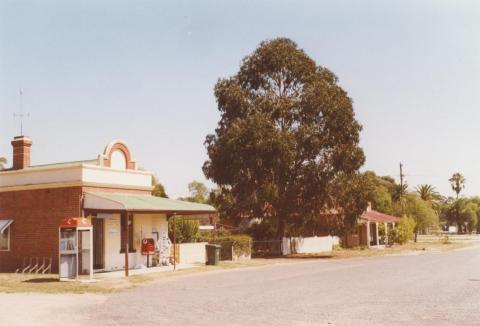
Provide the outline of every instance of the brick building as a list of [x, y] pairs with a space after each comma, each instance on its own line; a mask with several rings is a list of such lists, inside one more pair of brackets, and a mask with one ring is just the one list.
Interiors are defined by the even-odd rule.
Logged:
[[0, 272], [13, 272], [22, 265], [25, 259], [46, 257], [52, 259], [52, 272], [58, 272], [58, 262], [59, 244], [58, 225], [62, 219], [81, 216], [86, 217], [93, 226], [93, 266], [96, 271], [104, 271], [124, 269], [127, 255], [129, 268], [146, 263], [146, 257], [140, 254], [141, 241], [145, 238], [157, 238], [168, 233], [168, 218], [177, 214], [181, 216], [215, 213], [215, 209], [211, 206], [161, 198], [151, 196], [152, 176], [150, 172], [139, 170], [126, 143], [120, 140], [112, 141], [96, 159], [82, 161], [32, 166], [30, 160], [31, 139], [25, 136], [16, 136], [12, 142], [13, 150], [12, 168], [0, 171]]
[[[346, 247], [354, 247], [358, 246], [378, 248], [388, 243], [388, 236], [389, 230], [396, 228], [396, 224], [400, 223], [400, 218], [396, 216], [385, 214], [371, 209], [370, 203], [367, 209], [359, 219], [354, 230], [346, 233], [344, 239]], [[380, 234], [380, 228], [383, 227], [383, 238]]]

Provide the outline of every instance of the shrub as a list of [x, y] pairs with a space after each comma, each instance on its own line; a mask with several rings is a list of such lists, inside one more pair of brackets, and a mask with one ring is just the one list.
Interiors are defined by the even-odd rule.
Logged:
[[[182, 218], [176, 218], [176, 222], [175, 224], [176, 228], [175, 233], [177, 243], [183, 243], [196, 242], [199, 236], [199, 221], [195, 220], [191, 220]], [[173, 240], [173, 232], [174, 224], [172, 219], [169, 223], [169, 237]]]
[[396, 241], [397, 237], [397, 228], [389, 228], [388, 231], [388, 244], [389, 246], [393, 245]]
[[400, 244], [404, 244], [409, 241], [412, 237], [416, 224], [412, 217], [408, 217], [406, 216], [401, 219], [397, 226], [396, 235], [396, 242]]
[[214, 233], [211, 233], [208, 235], [203, 234], [199, 241], [205, 241], [211, 243], [231, 242], [233, 247], [234, 253], [239, 256], [243, 255], [247, 255], [247, 256], [251, 255], [252, 238], [250, 236], [242, 234], [236, 235], [226, 235], [218, 236]]
[[276, 235], [276, 230], [274, 226], [270, 223], [263, 221], [265, 222], [254, 224], [247, 230], [247, 232], [253, 239], [258, 240], [268, 240], [275, 239]]

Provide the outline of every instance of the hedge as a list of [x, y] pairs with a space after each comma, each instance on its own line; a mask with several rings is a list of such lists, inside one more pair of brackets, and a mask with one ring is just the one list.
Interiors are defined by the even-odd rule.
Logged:
[[199, 241], [205, 241], [210, 243], [231, 242], [234, 250], [235, 254], [240, 256], [243, 255], [247, 255], [247, 256], [251, 255], [252, 238], [250, 236], [241, 234], [242, 235], [227, 235], [217, 236], [212, 233], [208, 235], [202, 235]]

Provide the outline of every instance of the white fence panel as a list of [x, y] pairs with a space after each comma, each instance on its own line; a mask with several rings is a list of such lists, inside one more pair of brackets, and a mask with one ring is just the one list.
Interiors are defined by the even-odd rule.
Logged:
[[303, 254], [330, 252], [333, 250], [333, 246], [339, 244], [339, 238], [335, 236], [336, 237], [329, 236], [319, 237], [316, 236], [312, 237], [302, 237], [282, 238], [282, 254], [286, 255], [294, 253]]
[[180, 263], [184, 264], [201, 263], [206, 263], [206, 246], [207, 242], [201, 242], [199, 243], [185, 243], [179, 244], [180, 248]]

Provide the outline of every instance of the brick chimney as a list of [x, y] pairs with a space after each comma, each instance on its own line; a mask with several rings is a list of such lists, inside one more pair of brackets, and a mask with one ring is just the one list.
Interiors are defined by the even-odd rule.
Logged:
[[366, 209], [366, 212], [368, 212], [372, 211], [372, 206], [371, 202], [368, 202], [368, 205]]
[[12, 170], [18, 170], [26, 168], [30, 166], [30, 152], [32, 143], [31, 139], [25, 136], [15, 136], [13, 141], [11, 143], [13, 147], [13, 163]]

